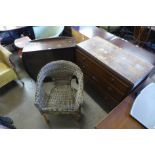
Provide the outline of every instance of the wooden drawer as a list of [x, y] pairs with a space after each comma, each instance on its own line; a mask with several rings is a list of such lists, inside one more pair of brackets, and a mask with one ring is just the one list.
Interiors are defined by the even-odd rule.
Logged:
[[105, 106], [110, 110], [111, 110], [115, 107], [121, 102], [116, 100], [109, 94], [101, 87], [99, 85], [97, 82], [93, 81], [92, 80], [89, 75], [84, 74], [84, 78], [86, 82], [84, 83], [88, 85], [88, 84], [91, 85], [92, 88], [94, 88], [94, 90], [98, 92], [101, 97], [102, 97], [104, 106]]
[[125, 95], [124, 93], [119, 91], [117, 88], [113, 87], [110, 85], [108, 85], [110, 84], [105, 82], [107, 81], [101, 80], [93, 73], [87, 69], [87, 66], [86, 66], [81, 62], [79, 60], [78, 64], [81, 69], [82, 69], [83, 73], [87, 75], [91, 80], [93, 82], [97, 83], [100, 88], [101, 86], [101, 90], [102, 89], [112, 96], [118, 101], [121, 101]]
[[98, 79], [102, 81], [106, 81], [109, 84], [114, 88], [114, 87], [118, 89], [119, 90], [124, 94], [128, 92], [131, 89], [132, 85], [131, 87], [130, 83], [126, 83], [126, 81], [121, 80], [114, 75], [103, 66], [102, 66], [99, 64], [98, 63], [83, 52], [77, 49], [76, 50], [76, 60], [77, 64], [81, 62], [86, 66], [89, 71], [93, 71], [93, 72]]
[[98, 84], [100, 88], [109, 94], [118, 101], [121, 101], [125, 95], [126, 94], [124, 94], [121, 92], [116, 88], [111, 87], [111, 85], [110, 85], [104, 81], [102, 79], [102, 81], [96, 77], [96, 76], [92, 74], [90, 77], [92, 81], [94, 81]]

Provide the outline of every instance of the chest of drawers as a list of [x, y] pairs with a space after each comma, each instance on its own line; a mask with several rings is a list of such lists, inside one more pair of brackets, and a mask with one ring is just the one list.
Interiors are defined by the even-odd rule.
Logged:
[[125, 51], [118, 47], [99, 37], [95, 37], [80, 43], [77, 46], [75, 54], [76, 62], [80, 67], [82, 70], [84, 74], [85, 83], [89, 83], [90, 84], [102, 95], [104, 102], [108, 107], [110, 109], [114, 108], [121, 101], [139, 84], [146, 78], [151, 71], [153, 67], [151, 64]]

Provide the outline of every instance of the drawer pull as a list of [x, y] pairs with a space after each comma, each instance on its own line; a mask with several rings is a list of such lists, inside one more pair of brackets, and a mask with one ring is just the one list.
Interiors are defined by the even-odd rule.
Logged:
[[90, 77], [93, 79], [91, 80], [94, 80], [98, 82], [98, 79], [94, 76]]
[[113, 78], [111, 78], [111, 82], [114, 82], [116, 80]]
[[85, 61], [86, 60], [85, 56], [83, 59], [82, 57], [82, 61]]

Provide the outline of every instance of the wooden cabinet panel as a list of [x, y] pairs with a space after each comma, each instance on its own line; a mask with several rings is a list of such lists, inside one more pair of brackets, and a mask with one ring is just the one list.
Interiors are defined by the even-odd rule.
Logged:
[[84, 77], [85, 85], [89, 85], [95, 90], [93, 91], [97, 91], [97, 93], [99, 93], [103, 100], [103, 103], [106, 108], [108, 108], [108, 110], [112, 110], [113, 108], [117, 106], [120, 101], [117, 100], [110, 95], [105, 89], [105, 88], [100, 86], [100, 82], [99, 84], [96, 80], [95, 82], [94, 79], [88, 75], [84, 74]]
[[[124, 60], [128, 59], [128, 54], [117, 47], [108, 44], [108, 42], [103, 41], [99, 38], [93, 38], [82, 43], [78, 44], [75, 50], [75, 62], [79, 65], [83, 72], [84, 73], [85, 81], [86, 82], [88, 81], [101, 95], [103, 99], [105, 104], [111, 109], [115, 107], [117, 105], [146, 77], [153, 67], [152, 65], [136, 57], [133, 56], [135, 55], [130, 55], [128, 62], [124, 61]], [[115, 57], [119, 60], [118, 55], [123, 57], [122, 62], [117, 63], [116, 59], [115, 61]], [[132, 65], [133, 70], [128, 70]], [[142, 71], [145, 67], [145, 71], [143, 73]], [[125, 64], [129, 62], [129, 65]], [[126, 76], [129, 75], [129, 77]], [[137, 68], [138, 65], [138, 70]], [[122, 69], [127, 69], [125, 70]]]
[[70, 37], [59, 37], [57, 38], [48, 38], [36, 40], [34, 40], [28, 43], [24, 48], [22, 52], [22, 58], [24, 66], [26, 70], [33, 79], [36, 80], [37, 78], [37, 76], [41, 68], [48, 63], [52, 61], [61, 60], [66, 60], [75, 62], [74, 61], [74, 50], [76, 43], [74, 38]]
[[90, 71], [93, 71], [94, 73], [98, 78], [98, 79], [102, 81], [106, 81], [110, 86], [111, 84], [111, 87], [117, 88], [119, 92], [124, 94], [131, 89], [132, 86], [131, 85], [124, 82], [119, 79], [109, 71], [104, 68], [106, 67], [104, 67], [98, 63], [92, 58], [85, 54], [83, 54], [85, 53], [77, 49], [76, 50], [76, 59], [77, 63], [82, 63], [83, 66], [88, 67], [86, 68]]
[[96, 76], [97, 74], [92, 72], [91, 70], [90, 72], [90, 68], [87, 67], [83, 62], [79, 61], [78, 60], [78, 64], [81, 69], [82, 69], [83, 73], [87, 75], [91, 80], [92, 81], [97, 82], [95, 83], [99, 83], [97, 84], [105, 90], [103, 91], [107, 91], [106, 92], [111, 94], [111, 96], [113, 96], [117, 101], [121, 101], [123, 97], [123, 95], [124, 97], [126, 93], [122, 92], [117, 88], [108, 83], [103, 79], [98, 78], [98, 76]]

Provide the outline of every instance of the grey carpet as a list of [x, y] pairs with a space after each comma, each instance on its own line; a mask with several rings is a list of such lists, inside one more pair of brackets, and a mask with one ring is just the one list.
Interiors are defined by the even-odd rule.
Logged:
[[[33, 81], [25, 71], [22, 66], [17, 56], [15, 54], [15, 58], [14, 62], [16, 63], [16, 68], [19, 75], [24, 83], [24, 87], [19, 81], [11, 83], [4, 87], [6, 88], [1, 89], [0, 96], [0, 115], [4, 116], [8, 116], [12, 118], [16, 127], [20, 129], [46, 129], [50, 128], [57, 129], [90, 129], [94, 128], [97, 123], [102, 119], [107, 116], [107, 112], [102, 108], [98, 102], [103, 103], [101, 102], [103, 101], [98, 98], [97, 94], [92, 97], [86, 92], [84, 92], [84, 103], [82, 109], [82, 119], [78, 122], [74, 119], [68, 116], [60, 116], [50, 115], [48, 116], [50, 120], [50, 124], [48, 126], [47, 124], [42, 116], [38, 110], [34, 105], [34, 99], [36, 86], [35, 81]], [[90, 94], [95, 94], [92, 89]]]

